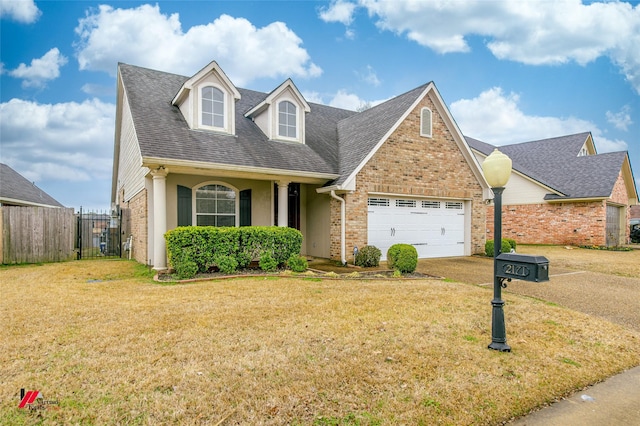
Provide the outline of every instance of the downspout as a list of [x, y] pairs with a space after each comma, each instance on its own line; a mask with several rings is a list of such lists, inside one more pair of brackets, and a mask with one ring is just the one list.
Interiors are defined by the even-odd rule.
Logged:
[[346, 251], [346, 208], [344, 199], [336, 195], [334, 190], [331, 190], [330, 194], [332, 198], [336, 199], [336, 200], [340, 201], [341, 205], [341, 261], [343, 265], [347, 264], [345, 255]]

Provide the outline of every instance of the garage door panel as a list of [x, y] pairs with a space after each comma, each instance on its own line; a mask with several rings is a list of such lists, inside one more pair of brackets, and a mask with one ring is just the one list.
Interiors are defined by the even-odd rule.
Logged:
[[375, 199], [378, 205], [371, 205], [371, 198], [368, 210], [368, 243], [381, 249], [383, 260], [386, 259], [386, 252], [391, 245], [399, 243], [410, 244], [416, 248], [419, 258], [458, 256], [464, 256], [465, 215], [464, 203], [459, 201], [433, 200], [408, 200], [380, 197]]

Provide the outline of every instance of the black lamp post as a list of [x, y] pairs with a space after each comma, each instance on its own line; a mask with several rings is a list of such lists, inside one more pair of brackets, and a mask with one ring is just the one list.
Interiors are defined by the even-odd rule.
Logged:
[[510, 352], [511, 348], [506, 342], [506, 332], [503, 307], [504, 303], [501, 296], [501, 291], [503, 287], [505, 278], [498, 277], [498, 264], [497, 257], [501, 254], [502, 240], [502, 194], [509, 179], [512, 168], [512, 163], [510, 158], [496, 149], [485, 160], [482, 165], [483, 171], [486, 179], [491, 187], [494, 194], [494, 293], [492, 302], [492, 341], [487, 348], [504, 352]]

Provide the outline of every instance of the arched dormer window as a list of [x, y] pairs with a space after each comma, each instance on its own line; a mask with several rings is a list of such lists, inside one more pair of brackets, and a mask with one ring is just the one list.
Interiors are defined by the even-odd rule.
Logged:
[[201, 89], [201, 125], [207, 127], [212, 127], [224, 129], [225, 127], [225, 107], [224, 102], [225, 96], [223, 91], [213, 86], [206, 86]]
[[297, 138], [297, 108], [291, 101], [283, 101], [278, 104], [278, 136], [293, 139]]
[[236, 218], [238, 213], [237, 192], [234, 188], [229, 187], [222, 184], [215, 184], [211, 183], [198, 187], [194, 188], [195, 219], [194, 223], [199, 226], [215, 226], [219, 227], [224, 226], [236, 226], [237, 222]]
[[427, 107], [421, 109], [420, 135], [420, 136], [432, 138], [432, 111], [428, 108]]

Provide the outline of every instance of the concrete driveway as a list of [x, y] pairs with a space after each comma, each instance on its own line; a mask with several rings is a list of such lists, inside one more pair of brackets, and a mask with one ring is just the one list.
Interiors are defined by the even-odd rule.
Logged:
[[[550, 257], [550, 281], [541, 283], [535, 283], [515, 280], [509, 283], [503, 294], [512, 293], [539, 298], [578, 311], [603, 318], [628, 328], [640, 331], [640, 278], [621, 276], [582, 270], [554, 267], [554, 259]], [[464, 258], [423, 259], [419, 261], [417, 270], [424, 273], [440, 276], [453, 280], [493, 288], [493, 259], [480, 256], [472, 256]], [[593, 257], [597, 259], [597, 251]]]
[[[542, 283], [511, 281], [503, 292], [503, 296], [512, 293], [539, 298], [578, 311], [602, 318], [640, 332], [640, 277], [625, 277], [608, 273], [594, 272], [593, 269], [607, 269], [590, 267], [591, 271], [569, 268], [554, 267], [554, 258], [550, 256], [550, 281]], [[573, 425], [590, 426], [613, 425], [640, 425], [640, 367], [636, 367], [524, 417], [511, 422], [512, 426], [558, 426]], [[488, 298], [492, 294], [493, 278], [493, 259], [484, 257], [475, 256], [466, 258], [453, 258], [420, 260], [418, 268], [420, 272], [436, 275], [457, 281], [480, 285], [488, 287]], [[611, 255], [600, 257], [595, 250], [592, 262], [612, 262]], [[635, 250], [631, 262], [640, 262], [640, 251]], [[625, 265], [617, 265], [616, 272], [626, 271]], [[508, 316], [508, 302], [504, 310]], [[565, 263], [563, 258], [558, 264]], [[627, 255], [625, 261], [630, 262]]]

